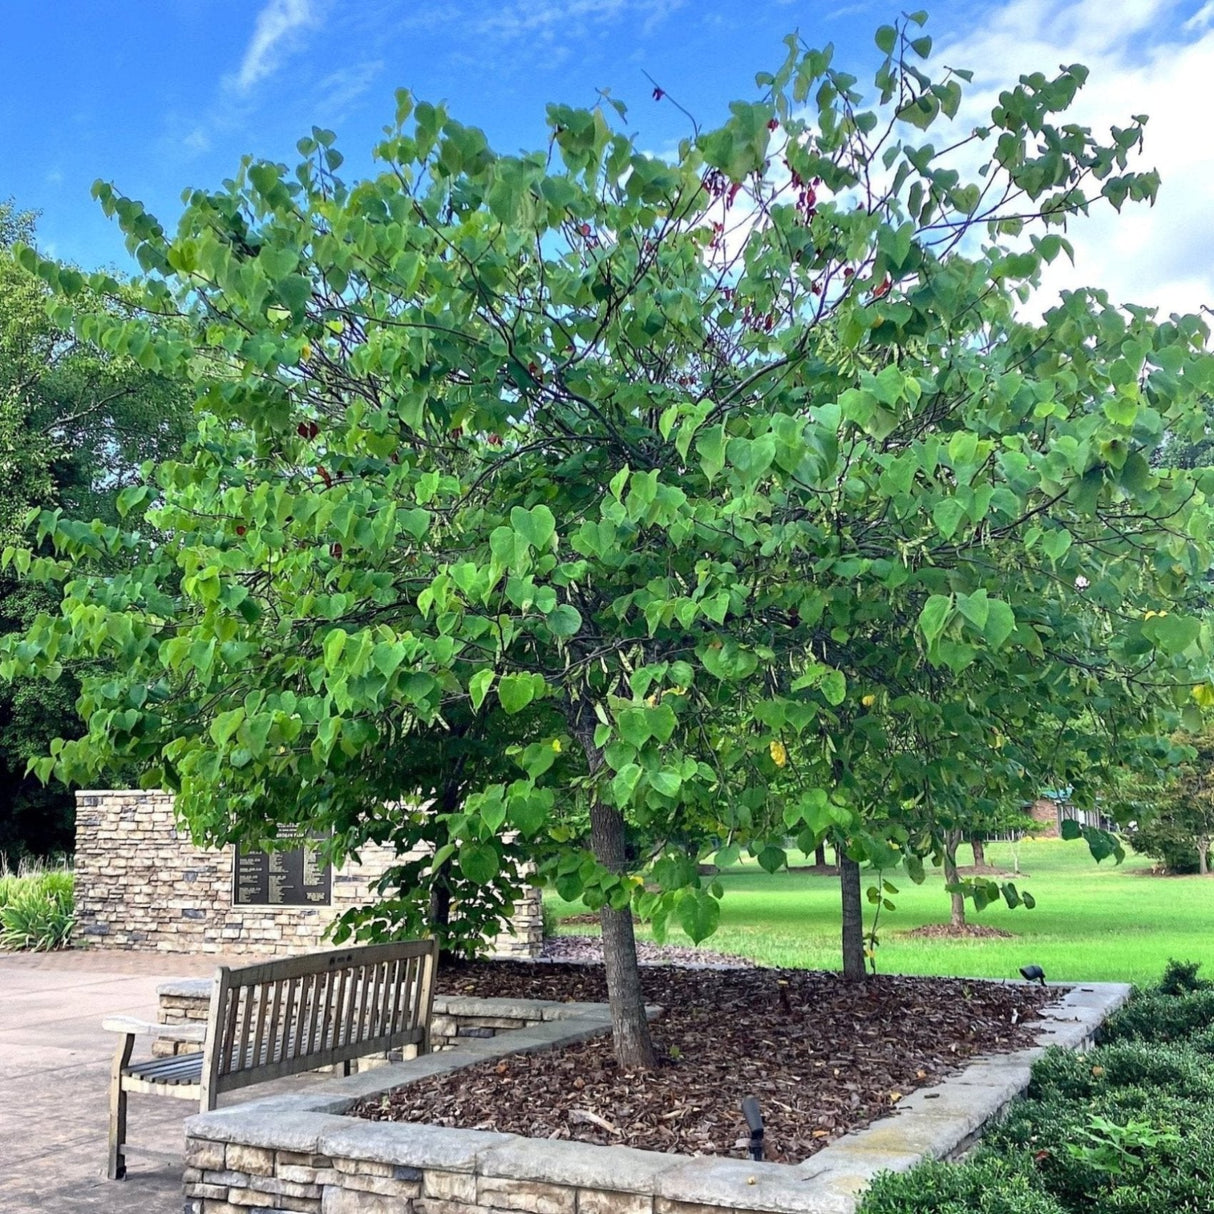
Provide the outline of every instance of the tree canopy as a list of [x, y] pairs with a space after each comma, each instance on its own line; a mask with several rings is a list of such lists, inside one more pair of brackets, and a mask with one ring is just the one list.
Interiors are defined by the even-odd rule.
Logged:
[[[11, 245], [35, 240], [35, 216], [0, 202], [0, 549], [19, 540], [30, 510], [60, 508], [73, 518], [116, 521], [115, 496], [124, 486], [139, 482], [141, 465], [180, 452], [187, 431], [188, 401], [182, 386], [138, 365], [133, 358], [104, 353], [51, 321], [46, 312], [51, 296], [45, 284], [16, 263]], [[0, 688], [0, 850], [9, 854], [72, 849], [72, 797], [63, 787], [44, 788], [25, 776], [28, 760], [45, 755], [52, 738], [81, 732], [74, 705], [79, 689], [71, 674], [53, 687], [40, 679], [24, 679]], [[18, 583], [11, 570], [0, 574], [0, 635], [21, 636], [40, 613], [57, 608], [58, 598], [34, 582]]]
[[[54, 746], [38, 770], [70, 779], [118, 762], [169, 788], [200, 839], [271, 836], [279, 822], [335, 829], [334, 849], [355, 849], [392, 799], [433, 791], [432, 739], [458, 722], [481, 722], [512, 766], [474, 762], [458, 804], [431, 807], [444, 825], [439, 857], [469, 892], [500, 875], [510, 847], [523, 847], [562, 893], [601, 908], [618, 1056], [627, 1065], [653, 1062], [635, 968], [630, 907], [703, 938], [715, 927], [720, 889], [696, 870], [700, 853], [746, 846], [774, 867], [791, 839], [807, 850], [830, 833], [855, 860], [919, 859], [972, 799], [1027, 798], [1047, 775], [1089, 796], [1123, 741], [1204, 696], [1210, 627], [1188, 608], [1209, 566], [1212, 470], [1152, 466], [1164, 433], [1195, 434], [1212, 374], [1203, 321], [1113, 306], [1100, 291], [1069, 292], [1039, 325], [1016, 313], [1045, 263], [1069, 252], [1065, 226], [1092, 206], [1153, 199], [1156, 177], [1129, 169], [1144, 118], [1102, 140], [1064, 117], [1086, 70], [1027, 76], [1001, 94], [986, 127], [958, 130], [964, 71], [930, 76], [919, 14], [876, 34], [881, 59], [869, 90], [793, 35], [785, 61], [717, 127], [692, 131], [671, 159], [643, 153], [616, 103], [548, 110], [549, 146], [528, 155], [498, 155], [480, 132], [402, 91], [372, 178], [346, 183], [331, 132], [313, 130], [295, 168], [250, 159], [220, 190], [191, 192], [176, 236], [107, 183], [95, 189], [146, 271], [139, 316], [99, 314], [76, 301], [113, 288], [102, 276], [85, 281], [26, 252], [81, 337], [194, 385], [201, 409], [197, 442], [120, 499], [127, 526], [87, 528], [46, 511], [34, 533], [55, 555], [8, 552], [6, 563], [63, 588], [63, 606], [7, 648], [6, 671], [49, 670], [68, 657], [105, 657], [121, 672], [84, 683], [85, 737]], [[115, 577], [91, 570], [149, 525], [162, 537], [137, 570]]]

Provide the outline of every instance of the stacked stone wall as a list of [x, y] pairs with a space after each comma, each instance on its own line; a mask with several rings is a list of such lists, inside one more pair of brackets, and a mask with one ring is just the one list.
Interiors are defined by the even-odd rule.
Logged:
[[[77, 792], [75, 879], [76, 916], [75, 943], [101, 948], [159, 951], [170, 953], [291, 954], [328, 946], [327, 930], [346, 909], [367, 903], [372, 885], [397, 860], [393, 849], [371, 844], [361, 850], [359, 863], [333, 869], [331, 904], [311, 906], [233, 906], [234, 848], [199, 849], [176, 819], [172, 794], [134, 790]], [[531, 890], [518, 904], [510, 932], [494, 940], [494, 952], [508, 956], [537, 956], [542, 947], [542, 911], [539, 890]]]
[[441, 1167], [425, 1167], [307, 1151], [281, 1150], [191, 1139], [188, 1143], [184, 1179], [188, 1214], [244, 1214], [251, 1206], [311, 1214], [623, 1214], [735, 1214], [736, 1206], [720, 1207], [596, 1185], [579, 1185], [483, 1175]]

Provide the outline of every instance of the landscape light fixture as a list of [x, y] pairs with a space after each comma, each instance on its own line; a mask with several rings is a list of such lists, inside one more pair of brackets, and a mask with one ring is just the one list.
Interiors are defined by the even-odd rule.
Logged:
[[1040, 983], [1043, 987], [1045, 984], [1045, 977], [1044, 970], [1039, 965], [1027, 965], [1020, 968], [1020, 973], [1025, 980], [1031, 982], [1035, 981]]
[[750, 1136], [748, 1148], [751, 1160], [763, 1161], [763, 1150], [764, 1128], [762, 1116], [757, 1099], [753, 1096], [747, 1096], [742, 1102], [741, 1109], [750, 1131]]

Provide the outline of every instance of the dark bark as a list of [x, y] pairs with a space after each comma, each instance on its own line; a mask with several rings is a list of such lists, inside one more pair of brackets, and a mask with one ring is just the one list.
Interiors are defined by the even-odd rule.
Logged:
[[814, 860], [816, 866], [824, 868], [827, 864], [825, 845], [823, 842], [816, 847]]
[[973, 836], [971, 839], [975, 868], [985, 867], [986, 863], [984, 848], [984, 840], [979, 836]]
[[[961, 831], [949, 831], [945, 839], [944, 874], [947, 885], [956, 885], [959, 879], [957, 868], [956, 850], [961, 841]], [[966, 923], [964, 899], [960, 893], [950, 893], [950, 925], [955, 928], [963, 927]]]
[[445, 930], [450, 922], [451, 892], [446, 882], [446, 875], [449, 870], [449, 862], [444, 862], [435, 874], [431, 885], [429, 903], [429, 917], [432, 934], [444, 942]]
[[[447, 940], [447, 929], [450, 923], [451, 898], [450, 875], [452, 867], [451, 860], [446, 860], [432, 873], [429, 900], [428, 915], [431, 933], [440, 943], [439, 965], [450, 952]], [[443, 787], [439, 799], [442, 814], [452, 814], [456, 812], [462, 798], [462, 785], [458, 779], [452, 779]]]
[[839, 863], [842, 910], [842, 938], [843, 972], [845, 979], [860, 980], [865, 977], [865, 961], [863, 919], [859, 864], [849, 858], [840, 848], [837, 852]]
[[[600, 911], [604, 956], [604, 968], [611, 1016], [615, 1057], [622, 1069], [652, 1069], [658, 1064], [649, 1029], [640, 979], [631, 907], [618, 911], [605, 904]], [[624, 818], [617, 808], [600, 802], [592, 789], [590, 806], [591, 848], [596, 858], [611, 872], [623, 872], [626, 867], [626, 838]], [[593, 715], [585, 711], [574, 727], [586, 757], [590, 774], [594, 775], [603, 764], [602, 752], [593, 741]]]

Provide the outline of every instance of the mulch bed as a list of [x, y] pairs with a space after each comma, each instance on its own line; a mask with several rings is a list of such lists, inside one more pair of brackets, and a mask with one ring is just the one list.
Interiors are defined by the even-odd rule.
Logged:
[[[660, 945], [647, 940], [636, 940], [636, 946], [639, 960], [642, 965], [671, 964], [686, 966], [705, 966], [743, 968], [754, 968], [756, 964], [752, 959], [693, 946]], [[572, 934], [550, 937], [543, 942], [542, 960], [586, 964], [601, 964], [603, 959], [602, 936]]]
[[975, 924], [967, 924], [956, 926], [949, 924], [928, 924], [900, 933], [909, 938], [936, 939], [983, 938], [1014, 938], [1014, 933], [987, 925]]
[[[609, 1036], [553, 1050], [487, 1061], [448, 1075], [424, 1079], [360, 1103], [350, 1111], [367, 1119], [426, 1123], [696, 1155], [746, 1156], [746, 1127], [739, 1108], [746, 1095], [757, 1096], [766, 1122], [766, 1159], [789, 1162], [805, 1159], [836, 1137], [884, 1114], [915, 1087], [935, 1082], [973, 1056], [1030, 1045], [1039, 1009], [1058, 993], [1018, 984], [881, 976], [850, 984], [835, 974], [769, 969], [687, 969], [675, 966], [647, 966], [641, 971], [645, 998], [667, 1010], [652, 1028], [662, 1065], [652, 1071], [622, 1071], [614, 1060]], [[443, 970], [437, 988], [447, 994], [587, 1001], [605, 1000], [605, 982], [601, 966], [482, 961]]]

